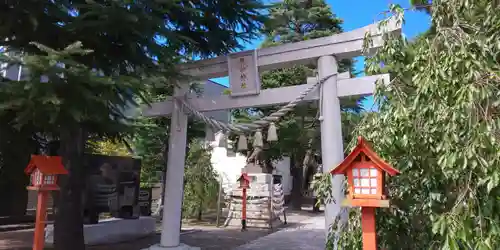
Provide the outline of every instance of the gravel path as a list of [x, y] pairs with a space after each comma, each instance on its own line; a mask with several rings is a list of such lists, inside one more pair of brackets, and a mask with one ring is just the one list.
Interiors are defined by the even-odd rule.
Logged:
[[[272, 230], [264, 229], [251, 229], [243, 233], [238, 229], [221, 228], [198, 226], [187, 226], [196, 230], [185, 233], [181, 235], [181, 242], [188, 245], [201, 247], [202, 250], [232, 250], [240, 246], [245, 245], [245, 250], [254, 249], [262, 250], [285, 249], [280, 246], [280, 249], [273, 246], [261, 248], [247, 248], [255, 244], [271, 244], [274, 240], [265, 240], [269, 237], [276, 240], [276, 246], [280, 245], [279, 241], [290, 240], [286, 238], [298, 237], [301, 232], [296, 232], [297, 228], [308, 228], [312, 222], [311, 217], [323, 220], [323, 214], [314, 214], [307, 211], [287, 213], [288, 224], [286, 227]], [[0, 250], [30, 250], [32, 242], [33, 230], [17, 230], [19, 231], [0, 232]], [[160, 233], [157, 234], [136, 240], [117, 244], [94, 246], [88, 246], [86, 250], [137, 250], [145, 248], [160, 242]], [[296, 249], [300, 249], [295, 247], [287, 248], [287, 250]], [[259, 243], [259, 239], [264, 239], [263, 243]], [[312, 250], [317, 248], [306, 248]], [[317, 234], [322, 236], [322, 233]], [[286, 236], [279, 236], [284, 234]]]
[[255, 240], [249, 243], [235, 248], [234, 250], [292, 250], [324, 250], [325, 246], [325, 233], [324, 216], [316, 216], [310, 219], [301, 222], [299, 226], [291, 228], [287, 228], [263, 237]]

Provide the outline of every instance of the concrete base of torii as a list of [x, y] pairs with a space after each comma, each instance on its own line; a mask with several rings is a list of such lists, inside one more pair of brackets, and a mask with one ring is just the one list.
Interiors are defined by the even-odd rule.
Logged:
[[194, 247], [186, 245], [181, 243], [179, 246], [173, 247], [166, 247], [162, 246], [159, 244], [151, 246], [149, 248], [141, 249], [144, 250], [201, 250], [201, 248], [199, 247]]

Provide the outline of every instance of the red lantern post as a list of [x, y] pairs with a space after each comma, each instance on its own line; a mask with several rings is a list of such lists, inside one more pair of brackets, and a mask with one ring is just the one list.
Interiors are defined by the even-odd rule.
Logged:
[[384, 161], [374, 152], [370, 146], [362, 137], [358, 137], [358, 144], [348, 156], [344, 160], [344, 161], [331, 171], [331, 174], [342, 174], [347, 176], [348, 184], [348, 196], [343, 202], [342, 206], [361, 207], [362, 217], [361, 215], [362, 223], [363, 250], [377, 250], [376, 231], [375, 208], [380, 207], [389, 207], [390, 203], [385, 186], [385, 174], [392, 176], [401, 173]]
[[246, 216], [247, 196], [247, 190], [249, 187], [250, 179], [247, 173], [242, 173], [238, 180], [240, 184], [240, 186], [239, 186], [242, 190], [242, 210], [241, 219], [242, 231], [246, 231], [247, 230], [246, 223]]
[[33, 250], [43, 250], [45, 241], [44, 231], [46, 222], [46, 217], [47, 201], [50, 191], [59, 190], [57, 183], [57, 175], [68, 174], [67, 170], [63, 166], [61, 156], [52, 156], [32, 155], [29, 163], [25, 170], [25, 173], [31, 176], [30, 186], [27, 187], [28, 190], [34, 190], [38, 192], [35, 228], [33, 246]]

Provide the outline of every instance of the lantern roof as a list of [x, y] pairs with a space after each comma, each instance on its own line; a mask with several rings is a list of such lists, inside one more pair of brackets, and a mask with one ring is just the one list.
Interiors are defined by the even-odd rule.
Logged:
[[375, 164], [375, 166], [379, 168], [387, 173], [391, 176], [401, 173], [396, 169], [394, 168], [379, 157], [377, 153], [375, 153], [369, 144], [363, 137], [359, 136], [358, 138], [358, 142], [356, 146], [352, 151], [337, 167], [330, 171], [331, 174], [343, 174], [351, 168], [355, 160], [359, 155], [363, 154], [370, 159], [369, 160]]
[[44, 174], [52, 175], [61, 174], [68, 174], [68, 171], [64, 167], [62, 163], [62, 156], [54, 156], [36, 155], [32, 155], [30, 161], [25, 169], [25, 174], [30, 174], [36, 169], [37, 169]]
[[250, 178], [247, 173], [242, 173], [240, 177], [239, 177], [237, 181], [241, 181], [242, 179], [248, 181], [250, 181]]

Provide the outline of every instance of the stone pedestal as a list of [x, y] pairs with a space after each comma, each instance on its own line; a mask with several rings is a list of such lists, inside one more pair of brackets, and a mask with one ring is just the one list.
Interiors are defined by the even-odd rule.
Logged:
[[[84, 225], [84, 237], [86, 245], [91, 245], [110, 244], [133, 240], [149, 235], [155, 232], [156, 228], [156, 219], [152, 217], [141, 217], [137, 219], [126, 219], [114, 218], [102, 220], [97, 224]], [[53, 245], [54, 225], [48, 225], [45, 230], [45, 241], [47, 245]]]
[[[251, 180], [249, 189], [247, 189], [247, 227], [266, 228], [273, 228], [281, 224], [279, 217], [274, 214], [272, 201], [273, 193], [273, 174], [255, 173], [249, 173], [248, 175]], [[239, 184], [235, 184], [231, 196], [232, 201], [227, 221], [226, 226], [240, 228], [241, 226], [242, 196], [242, 191], [239, 187]]]

